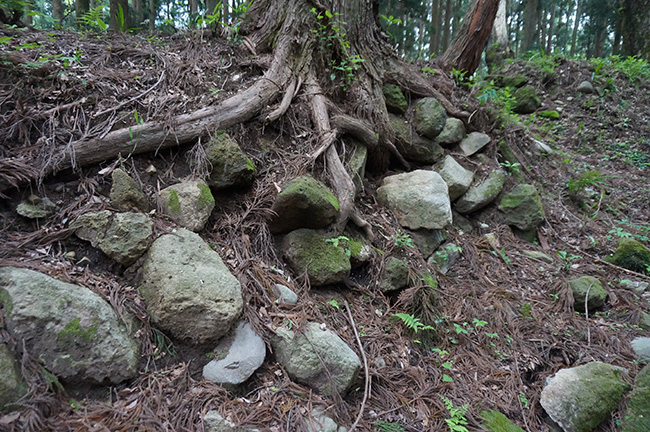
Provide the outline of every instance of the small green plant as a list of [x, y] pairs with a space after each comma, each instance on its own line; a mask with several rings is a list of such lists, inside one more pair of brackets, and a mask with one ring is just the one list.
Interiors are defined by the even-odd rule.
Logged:
[[499, 257], [509, 266], [512, 264], [511, 261], [505, 252], [505, 247], [503, 247], [498, 251], [492, 251], [492, 254], [498, 257]]
[[391, 321], [400, 321], [410, 330], [414, 333], [416, 333], [419, 331], [430, 330], [434, 330], [434, 327], [422, 323], [420, 319], [411, 314], [403, 313], [397, 313], [392, 315], [389, 319]]
[[391, 15], [388, 16], [381, 14], [380, 17], [384, 26], [384, 28], [389, 37], [394, 38], [393, 34], [390, 31], [391, 26], [396, 25], [400, 25], [402, 22], [402, 20]]
[[158, 359], [168, 355], [169, 356], [174, 357], [178, 354], [171, 340], [162, 332], [157, 329], [152, 328], [152, 333], [153, 341], [155, 348], [153, 355], [155, 359]]
[[447, 398], [441, 395], [439, 395], [445, 405], [446, 408], [449, 413], [449, 418], [445, 420], [449, 428], [450, 432], [468, 432], [468, 430], [465, 426], [468, 422], [465, 416], [469, 408], [469, 404], [465, 404], [460, 407], [454, 407], [453, 402]]
[[499, 164], [504, 167], [508, 172], [510, 175], [515, 174], [520, 174], [520, 172], [519, 168], [521, 164], [516, 162], [512, 163], [508, 161], [503, 162]]
[[520, 307], [520, 314], [523, 318], [528, 319], [532, 318], [531, 314], [532, 310], [532, 307], [530, 303], [523, 303]]
[[77, 20], [81, 24], [88, 27], [94, 27], [98, 29], [103, 32], [107, 31], [108, 26], [103, 19], [103, 4], [96, 7], [81, 15]]
[[336, 299], [331, 299], [326, 303], [338, 310], [340, 310], [340, 308], [339, 304]]
[[564, 264], [563, 265], [564, 270], [569, 270], [571, 267], [571, 262], [578, 259], [580, 259], [583, 257], [576, 255], [567, 253], [566, 251], [558, 251], [557, 253], [558, 257], [562, 260]]
[[520, 391], [519, 394], [519, 400], [524, 409], [528, 409], [529, 407], [529, 400], [526, 396], [524, 392]]
[[586, 187], [590, 186], [601, 185], [606, 186], [605, 177], [601, 172], [596, 170], [593, 170], [582, 173], [576, 180], [572, 176], [569, 180], [567, 186], [569, 193], [575, 195], [582, 191]]
[[394, 245], [401, 248], [408, 247], [414, 248], [414, 244], [412, 239], [409, 234], [406, 233], [401, 230], [398, 229], [398, 230], [395, 236]]

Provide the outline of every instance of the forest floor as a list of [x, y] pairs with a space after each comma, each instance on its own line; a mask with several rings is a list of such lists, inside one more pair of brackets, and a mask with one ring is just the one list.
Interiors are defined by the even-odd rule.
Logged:
[[[621, 280], [648, 281], [649, 277], [610, 265], [602, 260], [614, 252], [620, 237], [633, 237], [648, 244], [650, 235], [650, 83], [636, 62], [576, 61], [548, 56], [506, 65], [509, 74], [524, 73], [540, 95], [545, 109], [561, 109], [559, 120], [507, 113], [509, 94], [487, 91], [482, 84], [458, 84], [446, 95], [453, 103], [483, 119], [480, 130], [494, 139], [485, 154], [509, 170], [506, 190], [518, 182], [517, 173], [540, 190], [547, 220], [539, 229], [536, 245], [517, 238], [493, 206], [471, 215], [472, 232], [450, 229], [448, 239], [462, 249], [461, 257], [447, 275], [437, 275], [437, 288], [419, 284], [394, 296], [384, 296], [377, 287], [385, 256], [407, 258], [415, 275], [427, 265], [419, 252], [400, 241], [396, 218], [374, 200], [374, 192], [384, 176], [400, 171], [396, 164], [389, 173], [370, 173], [356, 204], [375, 231], [374, 247], [384, 252], [353, 275], [354, 285], [312, 290], [304, 280], [292, 277], [275, 251], [266, 223], [277, 188], [305, 171], [327, 182], [323, 161], [308, 158], [319, 144], [311, 127], [309, 107], [298, 96], [285, 116], [267, 125], [256, 119], [227, 130], [254, 161], [259, 171], [252, 189], [216, 194], [216, 208], [201, 236], [214, 247], [241, 282], [245, 301], [245, 317], [267, 341], [272, 327], [288, 320], [298, 329], [308, 320], [327, 323], [360, 355], [352, 324], [359, 330], [371, 385], [359, 430], [448, 431], [449, 404], [461, 409], [469, 430], [481, 430], [480, 410], [496, 408], [528, 432], [548, 430], [546, 416], [538, 400], [546, 379], [559, 370], [597, 360], [627, 368], [631, 382], [640, 368], [629, 342], [644, 333], [638, 326], [640, 314], [648, 309], [648, 301], [621, 285]], [[229, 391], [202, 379], [201, 371], [214, 347], [191, 347], [152, 331], [142, 311], [142, 301], [121, 267], [71, 234], [68, 223], [85, 212], [109, 208], [110, 168], [120, 165], [140, 181], [149, 195], [197, 171], [192, 145], [139, 155], [122, 155], [122, 160], [60, 172], [37, 185], [9, 189], [0, 203], [0, 265], [22, 265], [90, 288], [108, 300], [136, 313], [143, 321], [143, 355], [140, 378], [112, 388], [62, 390], [40, 372], [24, 368], [32, 391], [21, 411], [0, 418], [0, 429], [29, 430], [202, 430], [202, 414], [213, 408], [235, 423], [270, 431], [298, 430], [296, 423], [315, 406], [322, 406], [345, 427], [353, 424], [364, 400], [363, 370], [358, 386], [341, 399], [324, 398], [303, 385], [292, 383], [270, 352], [265, 363], [242, 388]], [[237, 42], [199, 33], [149, 37], [85, 33], [1, 30], [0, 40], [0, 158], [34, 158], [44, 165], [15, 168], [29, 170], [53, 163], [67, 143], [148, 121], [167, 122], [173, 116], [216, 104], [249, 85], [262, 74], [261, 64]], [[606, 308], [592, 315], [576, 314], [567, 280], [586, 275], [598, 277], [610, 295]], [[51, 218], [35, 221], [17, 216], [16, 204], [33, 193], [51, 198], [60, 208]], [[290, 286], [301, 298], [294, 307], [274, 303], [269, 288], [275, 282]], [[390, 316], [400, 312], [412, 314], [435, 328], [414, 333]], [[614, 432], [624, 413], [625, 402], [598, 430]], [[519, 161], [506, 163], [495, 146], [502, 140], [509, 144]], [[540, 250], [554, 259], [551, 264], [526, 257], [523, 250]], [[577, 85], [586, 79], [594, 82], [597, 94], [577, 93]], [[534, 138], [553, 148], [552, 154], [534, 155]], [[171, 223], [155, 212], [157, 232], [172, 230]], [[481, 166], [451, 149], [461, 163], [480, 171]], [[494, 232], [498, 245], [492, 245], [482, 236]], [[15, 174], [0, 166], [0, 180]], [[483, 105], [479, 98], [487, 96], [494, 100]], [[353, 319], [351, 323], [344, 305], [347, 301]]]

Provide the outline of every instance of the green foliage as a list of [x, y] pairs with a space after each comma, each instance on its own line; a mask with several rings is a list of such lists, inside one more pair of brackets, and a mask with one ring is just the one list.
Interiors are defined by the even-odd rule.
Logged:
[[126, 22], [127, 16], [126, 16], [121, 4], [118, 3], [118, 9], [116, 15], [116, 19], [119, 31], [125, 31], [126, 29]]
[[562, 260], [564, 264], [563, 267], [566, 271], [567, 270], [571, 267], [571, 262], [578, 259], [580, 259], [583, 257], [572, 254], [570, 254], [565, 251], [558, 251], [557, 253], [558, 257]]
[[326, 303], [338, 310], [340, 310], [340, 306], [337, 300], [333, 299], [331, 299]]
[[605, 177], [601, 172], [596, 170], [593, 170], [582, 173], [576, 180], [572, 177], [568, 180], [567, 188], [570, 193], [575, 195], [582, 191], [585, 187], [589, 186], [602, 185], [606, 185], [608, 184], [604, 181]]
[[397, 422], [387, 422], [379, 420], [372, 423], [377, 430], [381, 432], [406, 432], [402, 425]]
[[509, 175], [517, 174], [521, 174], [520, 173], [519, 167], [522, 165], [521, 164], [516, 162], [512, 163], [508, 161], [505, 161], [500, 163], [501, 166], [505, 168], [508, 172]]
[[171, 189], [169, 195], [168, 204], [171, 211], [177, 213], [181, 211], [180, 201], [179, 198], [177, 190]]
[[500, 250], [496, 251], [492, 251], [492, 254], [498, 257], [499, 257], [509, 266], [512, 264], [511, 261], [507, 255], [505, 251], [505, 247], [502, 247]]
[[402, 321], [403, 324], [414, 333], [416, 333], [419, 331], [430, 330], [434, 330], [434, 327], [422, 323], [420, 319], [411, 314], [403, 313], [397, 313], [392, 315], [389, 319], [391, 321]]
[[511, 124], [519, 122], [519, 116], [512, 111], [516, 104], [512, 88], [508, 87], [501, 88], [496, 86], [494, 81], [489, 81], [478, 93], [477, 98], [482, 105], [486, 105], [491, 104], [495, 110], [496, 118], [501, 120], [506, 124]]
[[446, 408], [449, 413], [449, 418], [445, 420], [449, 428], [450, 432], [468, 432], [468, 430], [465, 426], [468, 422], [465, 416], [469, 408], [469, 404], [465, 404], [460, 407], [454, 407], [453, 402], [447, 398], [441, 395], [439, 395], [445, 405]]
[[153, 342], [155, 349], [152, 355], [157, 359], [167, 356], [175, 357], [178, 354], [171, 340], [162, 332], [152, 327], [152, 334]]
[[409, 234], [406, 233], [401, 230], [398, 229], [398, 230], [395, 236], [394, 245], [400, 248], [409, 247], [413, 248], [414, 244], [412, 239]]
[[103, 5], [98, 5], [98, 6], [81, 15], [76, 21], [86, 27], [90, 27], [99, 29], [101, 31], [107, 31], [108, 26], [103, 19], [104, 13], [104, 9]]
[[394, 39], [394, 36], [391, 34], [389, 30], [391, 26], [396, 25], [402, 24], [402, 20], [391, 15], [387, 16], [382, 14], [380, 16], [382, 23], [386, 32], [390, 37]]

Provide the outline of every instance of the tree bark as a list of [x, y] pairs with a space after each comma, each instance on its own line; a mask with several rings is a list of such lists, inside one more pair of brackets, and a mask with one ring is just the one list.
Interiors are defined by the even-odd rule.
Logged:
[[144, 21], [144, 0], [133, 0], [132, 3], [135, 23], [133, 24], [136, 26], [140, 26]]
[[497, 12], [495, 18], [493, 27], [491, 35], [493, 43], [497, 43], [502, 48], [505, 50], [508, 50], [509, 44], [509, 40], [507, 24], [507, 0], [500, 0]]
[[155, 22], [157, 15], [157, 9], [156, 7], [155, 0], [149, 0], [149, 30], [152, 34], [155, 30]]
[[576, 13], [572, 34], [570, 54], [572, 58], [575, 54], [575, 49], [577, 41], [577, 35], [578, 29], [583, 11], [582, 10], [583, 3], [582, 5], [583, 0], [577, 0]]
[[446, 0], [445, 15], [444, 25], [443, 29], [442, 42], [439, 49], [443, 52], [447, 50], [450, 42], [451, 27], [452, 9], [452, 0]]
[[441, 10], [442, 6], [440, 0], [431, 0], [431, 22], [429, 28], [430, 35], [429, 42], [429, 55], [431, 59], [438, 52], [440, 45], [441, 16]]
[[487, 45], [499, 4], [499, 0], [472, 0], [458, 33], [447, 50], [443, 55], [441, 59], [441, 63], [444, 68], [448, 70], [454, 69], [467, 71], [469, 76], [476, 71], [480, 62], [482, 52]]
[[75, 5], [75, 12], [77, 21], [77, 25], [79, 25], [79, 21], [80, 17], [89, 11], [89, 8], [90, 4], [89, 0], [76, 0]]
[[537, 25], [538, 19], [537, 14], [538, 4], [538, 0], [527, 0], [524, 12], [524, 25], [522, 41], [521, 52], [525, 52], [534, 48], [535, 42], [537, 38]]
[[552, 50], [552, 41], [554, 34], [555, 21], [556, 13], [558, 6], [552, 3], [550, 6], [551, 7], [550, 16], [548, 24], [547, 41], [545, 50], [546, 54], [550, 54]]
[[52, 16], [55, 22], [55, 28], [59, 28], [61, 26], [63, 19], [63, 7], [62, 0], [52, 0]]

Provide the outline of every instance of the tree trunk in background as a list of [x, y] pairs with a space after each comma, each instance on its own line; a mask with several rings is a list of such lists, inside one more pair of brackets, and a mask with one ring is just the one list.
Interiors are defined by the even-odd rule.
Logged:
[[62, 0], [52, 0], [52, 16], [55, 21], [55, 28], [59, 28], [60, 27], [63, 20], [63, 7]]
[[472, 0], [458, 32], [450, 46], [443, 55], [440, 61], [444, 68], [448, 70], [452, 69], [467, 71], [468, 76], [473, 74], [479, 66], [481, 55], [486, 46], [487, 46], [499, 5], [499, 0]]
[[647, 1], [639, 0], [624, 0], [624, 5], [622, 13], [622, 28], [621, 32], [622, 40], [622, 54], [629, 56], [636, 56], [650, 61], [650, 22], [650, 5]]
[[[89, 0], [76, 0], [75, 4], [75, 8], [76, 20], [78, 21], [82, 15], [83, 15], [89, 11], [90, 4]], [[77, 25], [79, 25], [78, 22]]]
[[196, 27], [198, 6], [198, 1], [196, 0], [189, 0], [188, 8], [189, 18], [189, 26], [192, 28]]
[[230, 12], [229, 9], [229, 4], [227, 0], [223, 0], [222, 3], [222, 22], [225, 26], [226, 25], [228, 24], [230, 19], [229, 16]]
[[110, 0], [110, 8], [109, 29], [113, 31], [121, 32], [126, 31], [129, 27], [129, 18], [128, 20], [129, 11], [128, 0]]
[[577, 36], [578, 28], [580, 23], [582, 12], [582, 0], [577, 0], [576, 15], [573, 28], [571, 42], [570, 57], [573, 57], [575, 54], [575, 49], [577, 41]]
[[23, 20], [26, 25], [30, 26], [33, 24], [33, 20], [31, 15], [30, 14], [32, 7], [31, 1], [26, 1], [24, 5], [24, 9]]
[[507, 24], [507, 0], [500, 0], [491, 35], [492, 39], [492, 43], [497, 43], [502, 48], [507, 50], [509, 45], [509, 40]]
[[440, 0], [431, 0], [431, 20], [429, 28], [430, 35], [429, 42], [429, 56], [430, 58], [434, 57], [439, 50], [440, 45], [441, 15], [441, 4]]
[[546, 54], [550, 54], [552, 50], [552, 41], [554, 34], [555, 20], [557, 8], [560, 6], [551, 3], [550, 8], [551, 6], [550, 17], [548, 26], [547, 39], [546, 48], [545, 50]]
[[144, 0], [132, 0], [132, 5], [134, 14], [135, 26], [138, 27], [144, 22]]
[[149, 30], [151, 33], [155, 32], [155, 22], [157, 15], [157, 10], [155, 0], [149, 0]]
[[534, 48], [535, 43], [537, 36], [537, 28], [538, 16], [537, 12], [538, 6], [538, 0], [527, 0], [524, 11], [523, 24], [524, 26], [522, 40], [521, 53], [525, 52]]
[[448, 47], [450, 41], [451, 27], [451, 20], [453, 12], [452, 5], [452, 0], [446, 0], [446, 4], [445, 11], [443, 31], [442, 40], [440, 46], [440, 50], [444, 52]]

